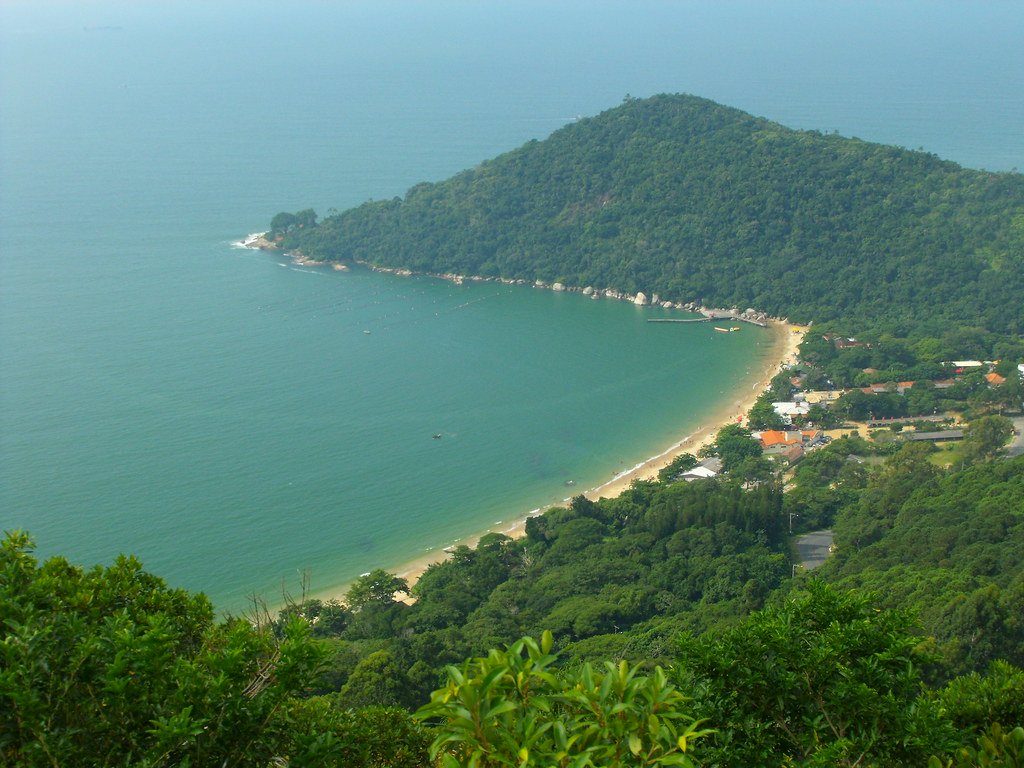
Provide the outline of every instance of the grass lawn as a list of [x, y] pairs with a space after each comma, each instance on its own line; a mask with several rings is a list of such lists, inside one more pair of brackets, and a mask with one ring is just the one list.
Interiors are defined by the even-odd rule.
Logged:
[[947, 468], [962, 461], [963, 456], [960, 444], [956, 443], [943, 446], [939, 446], [937, 451], [929, 455], [929, 460], [933, 463], [940, 467]]

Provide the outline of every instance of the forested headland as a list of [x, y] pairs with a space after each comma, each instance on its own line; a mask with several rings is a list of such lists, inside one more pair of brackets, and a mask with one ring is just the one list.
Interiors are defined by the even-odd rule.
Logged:
[[[9, 532], [0, 549], [0, 762], [11, 765], [502, 766], [1024, 766], [1024, 456], [1005, 455], [1024, 396], [1024, 177], [967, 170], [928, 154], [788, 128], [691, 96], [634, 99], [449, 179], [318, 220], [313, 210], [276, 215], [268, 238], [309, 258], [362, 262], [374, 266], [658, 293], [673, 302], [747, 308], [811, 322], [798, 367], [781, 372], [743, 425], [729, 424], [700, 456], [683, 456], [654, 480], [637, 481], [619, 497], [592, 501], [582, 496], [529, 521], [521, 540], [493, 533], [430, 567], [414, 586], [381, 569], [359, 578], [341, 601], [321, 601], [298, 592], [280, 612], [256, 603], [246, 616], [217, 618], [207, 598], [170, 587], [130, 556], [88, 570], [57, 557], [40, 564], [27, 533]], [[821, 529], [833, 531], [834, 551], [814, 573], [806, 570], [794, 537]], [[772, 454], [764, 431], [802, 447], [798, 459]], [[715, 460], [722, 472], [697, 480], [684, 474], [702, 458]], [[796, 417], [774, 406], [806, 404], [814, 393], [822, 397]]]
[[371, 202], [317, 221], [313, 211], [278, 215], [270, 233], [310, 258], [349, 261], [427, 272], [525, 279], [659, 295], [674, 302], [757, 309], [800, 322], [841, 320], [850, 329], [879, 328], [899, 337], [926, 332], [937, 337], [952, 324], [1017, 335], [1024, 331], [1024, 175], [970, 170], [926, 153], [811, 131], [797, 131], [703, 99], [684, 95], [631, 99], [597, 116], [569, 124], [542, 141], [534, 141], [441, 182], [417, 184], [401, 198]]

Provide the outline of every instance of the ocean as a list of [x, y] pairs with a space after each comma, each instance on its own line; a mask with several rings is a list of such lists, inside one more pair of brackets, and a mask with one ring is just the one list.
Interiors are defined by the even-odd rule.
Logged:
[[239, 249], [232, 244], [283, 210], [339, 208], [399, 195], [417, 181], [437, 180], [633, 96], [690, 92], [787, 124], [926, 150], [965, 165], [998, 171], [1024, 167], [1024, 16], [1013, 3], [735, 3], [347, 2], [76, 3], [7, 1], [0, 6], [0, 527], [29, 529], [43, 558], [58, 553], [86, 566], [130, 552], [173, 585], [207, 592], [222, 611], [241, 611], [253, 592], [274, 600], [309, 573], [315, 590], [329, 589], [377, 566], [391, 567], [597, 484], [663, 449], [737, 397], [737, 384], [762, 364], [767, 333], [713, 334], [709, 328], [649, 325], [650, 309], [527, 288], [298, 268], [276, 255]]

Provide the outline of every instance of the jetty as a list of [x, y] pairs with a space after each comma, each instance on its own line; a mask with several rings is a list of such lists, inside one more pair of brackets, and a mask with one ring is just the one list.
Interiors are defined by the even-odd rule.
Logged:
[[768, 323], [739, 315], [730, 315], [728, 316], [717, 316], [693, 318], [651, 318], [647, 319], [647, 323], [699, 323], [725, 320], [745, 322], [760, 327], [768, 327]]
[[684, 319], [668, 318], [651, 318], [647, 319], [647, 323], [692, 323], [709, 322], [712, 318], [705, 318], [688, 318]]

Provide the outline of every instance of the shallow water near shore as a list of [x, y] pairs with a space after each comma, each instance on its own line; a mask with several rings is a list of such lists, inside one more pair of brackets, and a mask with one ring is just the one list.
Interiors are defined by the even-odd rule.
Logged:
[[231, 243], [283, 210], [338, 208], [401, 194], [415, 182], [442, 178], [620, 101], [625, 93], [691, 92], [788, 124], [926, 149], [965, 164], [1001, 170], [1024, 166], [1024, 61], [1021, 18], [1008, 5], [807, 3], [670, 4], [569, 3], [290, 3], [215, 2], [166, 8], [144, 3], [11, 3], [0, 5], [0, 504], [0, 529], [30, 529], [43, 556], [59, 553], [86, 565], [130, 552], [174, 585], [208, 592], [221, 610], [240, 610], [252, 591], [275, 601], [283, 586], [294, 593], [306, 568], [321, 591], [377, 566], [389, 567], [602, 482], [665, 448], [740, 396], [733, 384], [761, 366], [768, 333], [646, 324], [656, 310], [519, 287], [297, 268], [278, 255], [237, 249]]
[[[604, 481], [700, 423], [701, 409], [717, 402], [758, 360], [770, 332], [752, 327], [736, 334], [715, 334], [709, 324], [688, 326], [648, 324], [646, 318], [659, 313], [622, 303], [489, 283], [456, 286], [441, 280], [296, 267], [276, 255], [221, 247], [149, 263], [132, 285], [146, 285], [149, 302], [123, 303], [117, 323], [100, 310], [89, 320], [91, 300], [69, 305], [66, 332], [76, 339], [37, 362], [46, 375], [18, 393], [16, 431], [27, 443], [45, 447], [5, 488], [35, 511], [30, 527], [46, 549], [73, 550], [85, 561], [107, 561], [120, 550], [138, 554], [149, 568], [188, 588], [208, 590], [222, 605], [237, 607], [253, 589], [273, 596], [282, 587], [298, 590], [301, 570], [310, 569], [315, 589], [378, 567], [403, 562], [473, 531], [501, 523]], [[154, 303], [161, 286], [180, 281], [171, 301]]]

